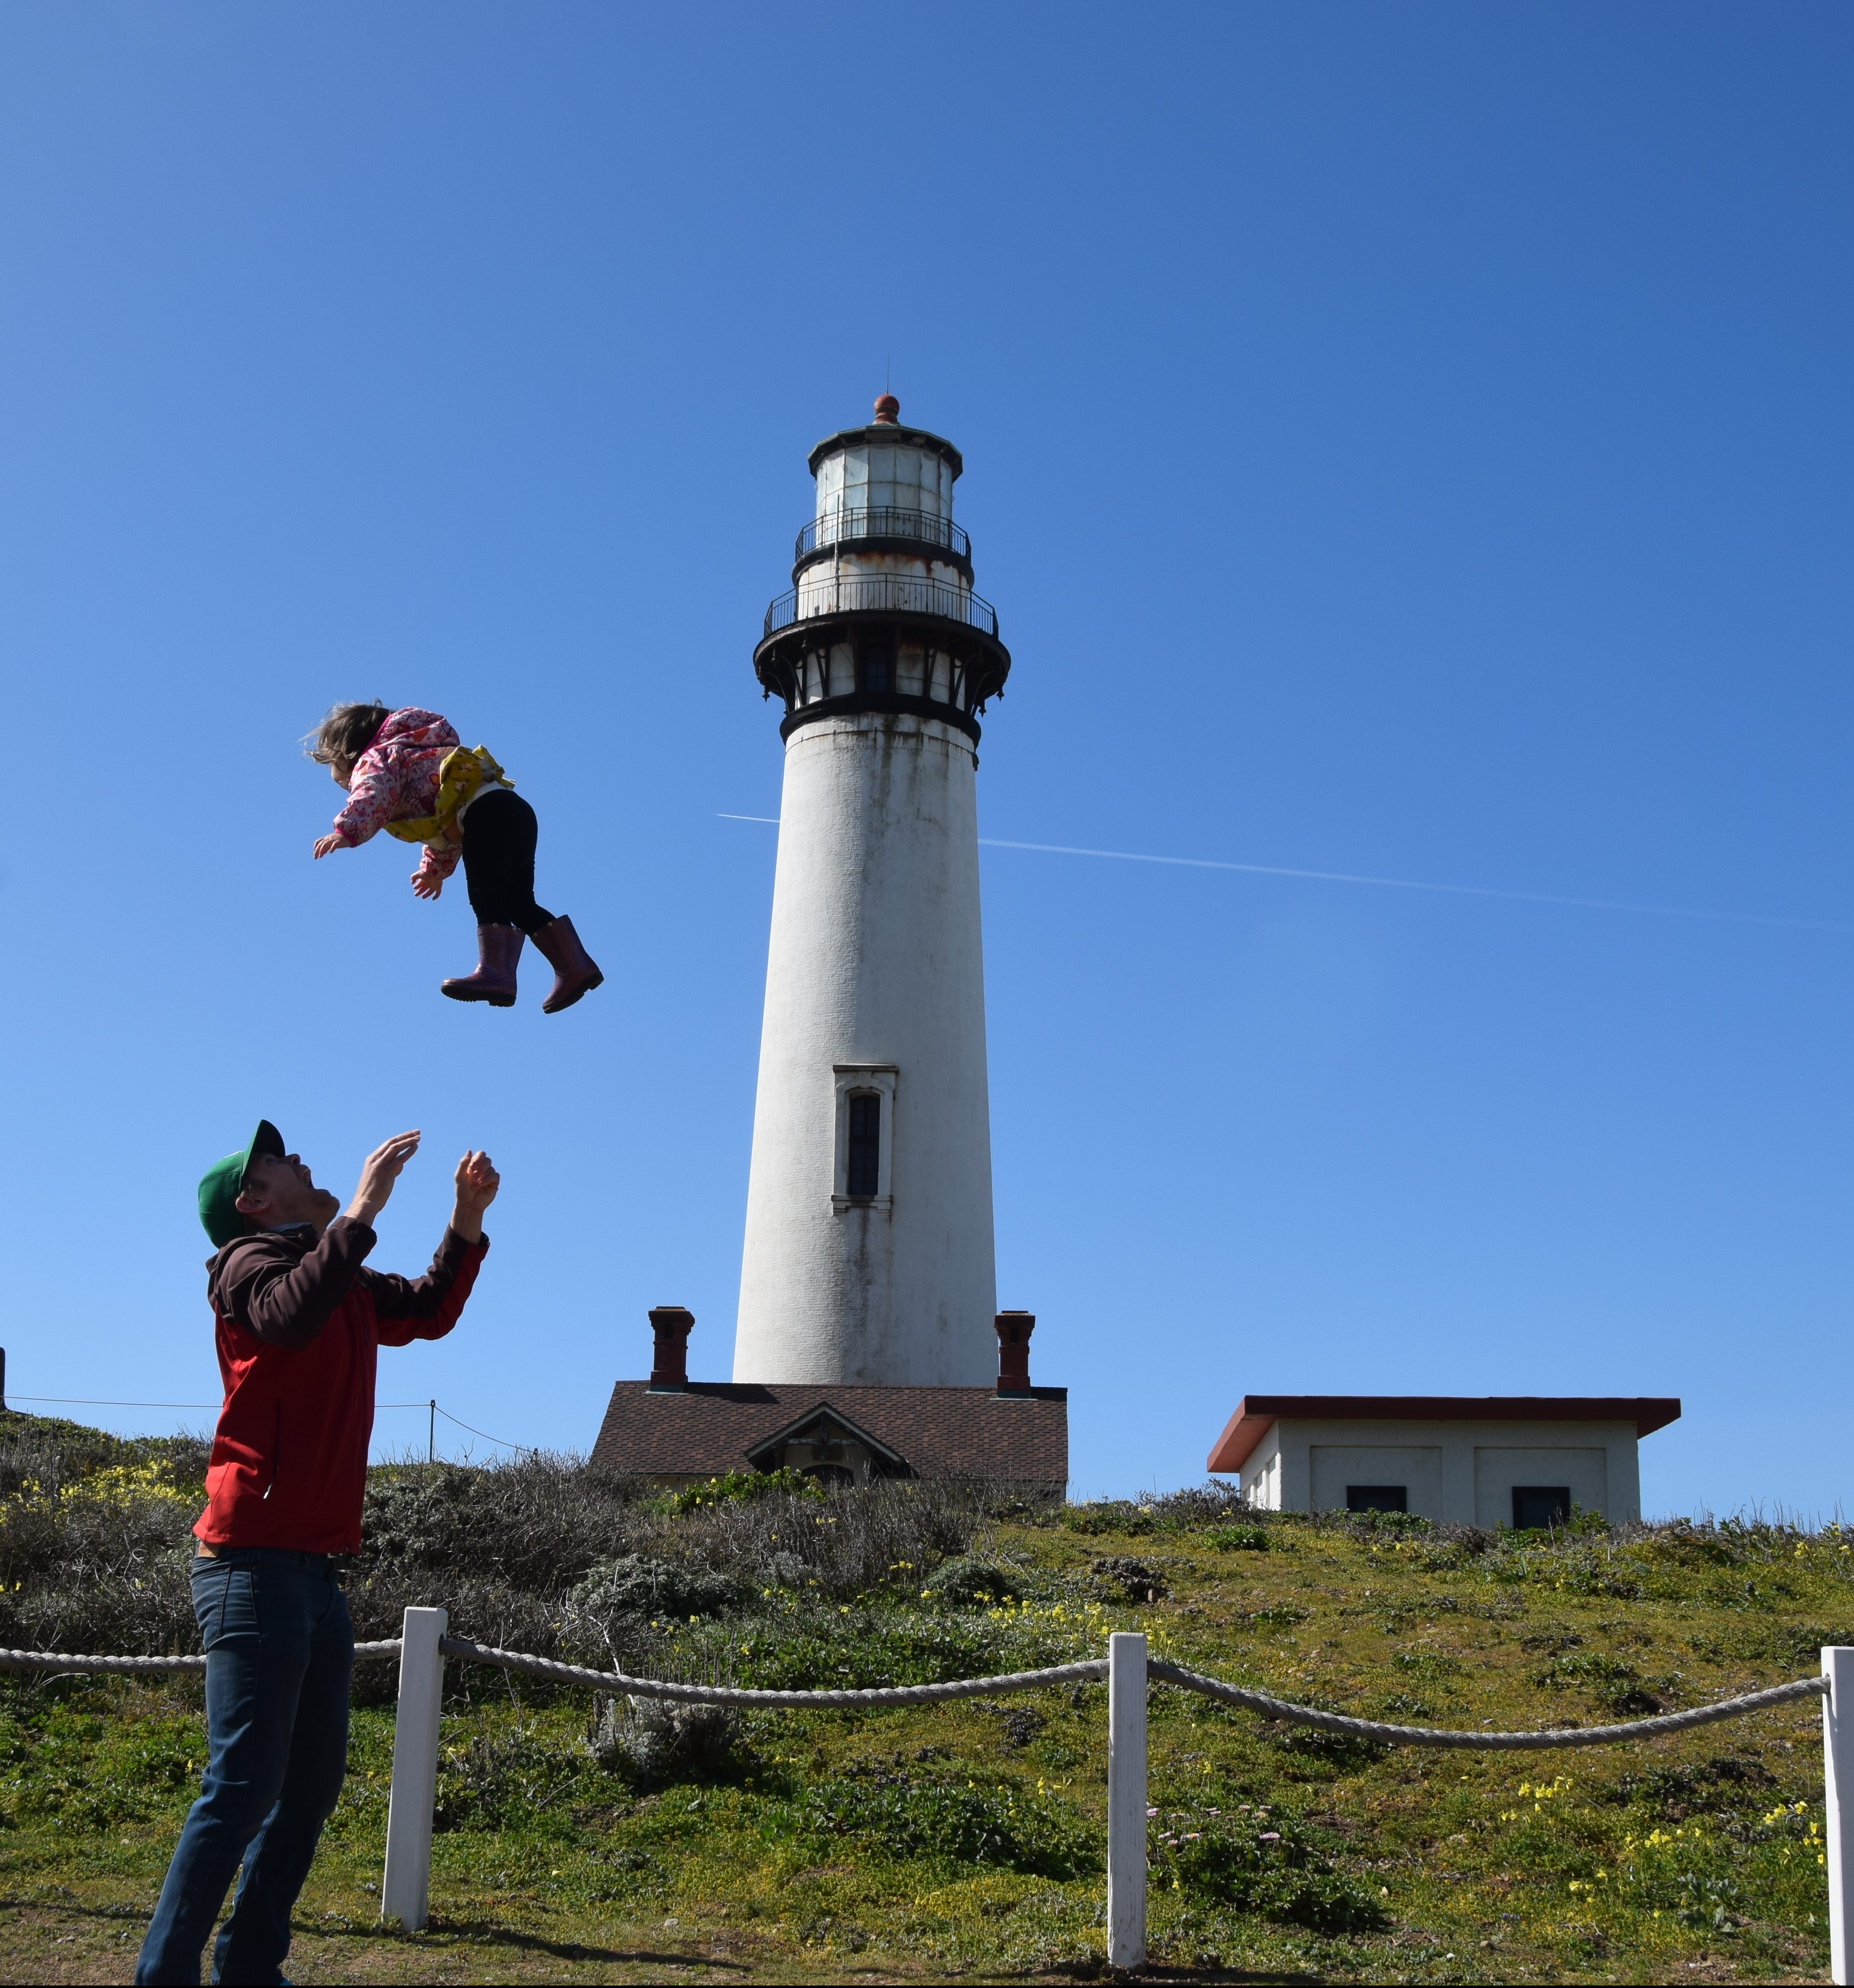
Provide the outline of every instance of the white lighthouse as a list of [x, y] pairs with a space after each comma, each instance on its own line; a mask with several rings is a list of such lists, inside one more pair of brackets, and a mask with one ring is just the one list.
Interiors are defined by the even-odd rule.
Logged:
[[1002, 688], [1010, 664], [992, 609], [974, 593], [968, 539], [951, 518], [960, 452], [941, 437], [898, 424], [898, 403], [885, 394], [871, 425], [833, 434], [810, 451], [816, 514], [797, 537], [793, 588], [770, 608], [753, 663], [764, 689], [784, 701], [785, 768], [734, 1369], [736, 1383], [987, 1387], [997, 1371], [994, 1251], [976, 805], [977, 714]]

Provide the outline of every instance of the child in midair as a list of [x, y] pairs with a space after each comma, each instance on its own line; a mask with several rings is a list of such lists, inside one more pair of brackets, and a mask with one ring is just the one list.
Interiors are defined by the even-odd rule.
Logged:
[[435, 900], [462, 857], [469, 901], [477, 920], [480, 962], [473, 973], [443, 980], [441, 992], [455, 999], [512, 1006], [516, 999], [518, 959], [526, 936], [556, 970], [555, 985], [542, 1004], [543, 1013], [557, 1013], [602, 983], [602, 973], [584, 949], [570, 920], [537, 907], [533, 884], [537, 823], [535, 812], [484, 747], [464, 749], [453, 727], [441, 715], [413, 707], [393, 710], [375, 703], [338, 705], [330, 710], [313, 735], [307, 752], [349, 795], [330, 833], [314, 843], [314, 859], [365, 842], [383, 827], [399, 840], [424, 844], [411, 888], [420, 899]]

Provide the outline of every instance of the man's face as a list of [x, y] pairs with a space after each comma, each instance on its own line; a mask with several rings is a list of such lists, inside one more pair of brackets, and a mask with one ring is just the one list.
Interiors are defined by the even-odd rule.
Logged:
[[294, 1154], [280, 1158], [264, 1155], [253, 1159], [245, 1171], [242, 1188], [235, 1205], [259, 1229], [277, 1229], [304, 1222], [321, 1229], [338, 1212], [339, 1203], [335, 1195], [315, 1185], [310, 1168]]

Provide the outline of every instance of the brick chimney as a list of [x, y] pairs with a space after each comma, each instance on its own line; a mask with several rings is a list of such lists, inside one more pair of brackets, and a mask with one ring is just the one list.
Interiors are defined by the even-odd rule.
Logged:
[[654, 1307], [648, 1314], [654, 1333], [653, 1364], [648, 1386], [651, 1391], [684, 1391], [688, 1387], [686, 1347], [688, 1338], [695, 1322], [692, 1314], [679, 1305]]
[[1032, 1392], [1029, 1368], [1029, 1343], [1036, 1324], [1036, 1315], [1024, 1311], [1007, 1310], [996, 1314], [994, 1323], [999, 1341], [999, 1372], [996, 1391], [1000, 1397], [1027, 1397]]

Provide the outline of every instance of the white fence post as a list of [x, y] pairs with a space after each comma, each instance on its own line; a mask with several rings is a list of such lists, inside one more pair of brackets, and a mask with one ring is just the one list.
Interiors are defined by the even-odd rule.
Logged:
[[1854, 1905], [1854, 1648], [1824, 1648], [1821, 1652], [1822, 1672], [1831, 1682], [1823, 1700], [1827, 1870], [1831, 1946], [1831, 1981], [1839, 1988], [1849, 1988], [1854, 1958], [1850, 1953], [1850, 1908]]
[[1107, 1906], [1108, 1963], [1115, 1968], [1129, 1971], [1143, 1966], [1146, 1959], [1147, 1801], [1147, 1638], [1143, 1634], [1115, 1632], [1109, 1638], [1108, 1831]]
[[408, 1932], [421, 1931], [428, 1919], [431, 1842], [444, 1663], [440, 1644], [448, 1626], [448, 1611], [441, 1608], [408, 1608], [404, 1611], [385, 1860], [381, 1892], [381, 1918], [399, 1920]]

